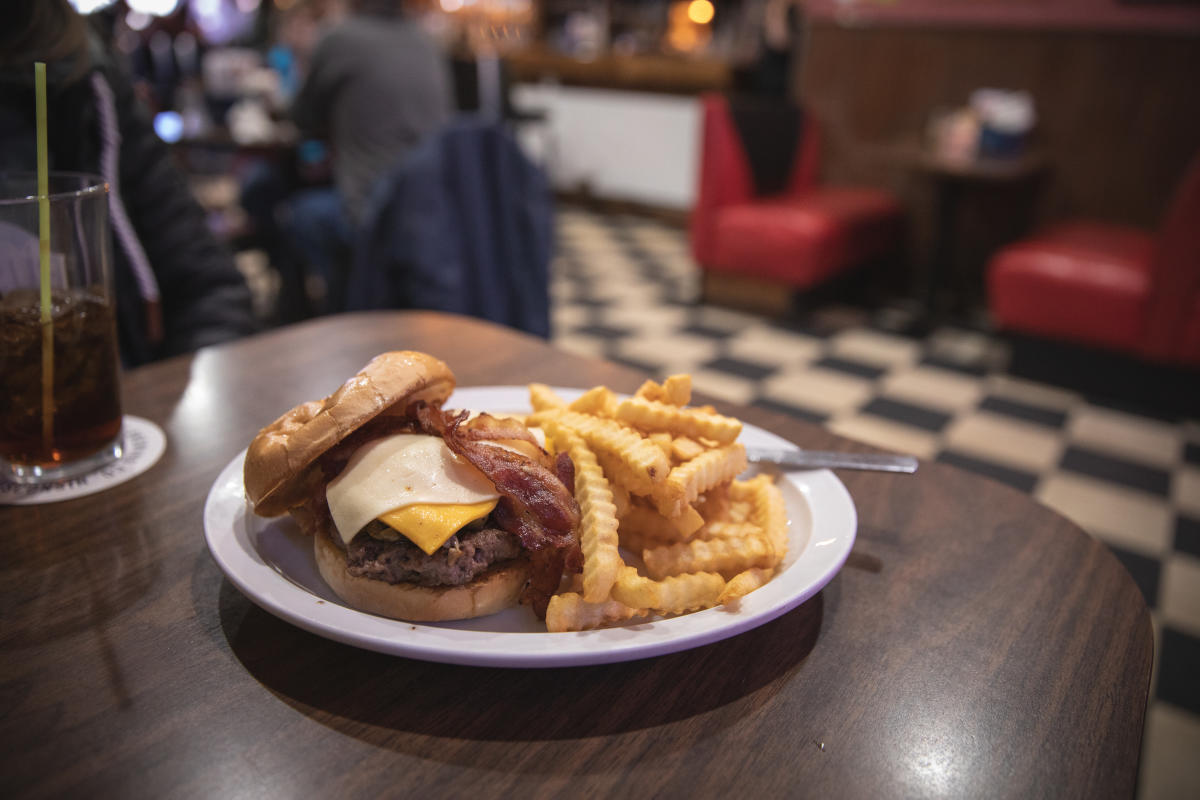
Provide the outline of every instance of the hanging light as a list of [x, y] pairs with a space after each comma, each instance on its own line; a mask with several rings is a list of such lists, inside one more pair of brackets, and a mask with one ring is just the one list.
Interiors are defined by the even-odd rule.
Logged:
[[88, 15], [108, 7], [114, 4], [117, 0], [70, 0], [71, 5], [75, 8], [76, 11], [82, 15]]
[[715, 14], [715, 9], [711, 0], [692, 0], [689, 5], [687, 11], [688, 19], [692, 22], [700, 25], [704, 25], [711, 22]]
[[160, 17], [165, 17], [174, 13], [179, 7], [181, 0], [126, 0], [126, 4], [131, 12]]

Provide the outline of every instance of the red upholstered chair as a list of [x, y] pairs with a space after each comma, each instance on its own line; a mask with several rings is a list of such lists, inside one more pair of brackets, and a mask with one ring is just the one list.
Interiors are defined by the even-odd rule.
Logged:
[[1178, 188], [1158, 233], [1128, 227], [1083, 221], [1060, 224], [1002, 249], [990, 261], [987, 272], [989, 307], [998, 329], [1041, 338], [1056, 339], [1125, 353], [1149, 361], [1179, 366], [1200, 366], [1200, 157], [1196, 157]]
[[809, 289], [855, 266], [898, 250], [903, 227], [902, 208], [890, 193], [880, 189], [824, 186], [819, 184], [820, 130], [810, 114], [802, 114], [798, 141], [782, 191], [764, 196], [756, 192], [753, 171], [727, 97], [712, 94], [701, 97], [703, 119], [698, 197], [689, 222], [693, 256], [706, 274], [748, 277], [796, 289]]

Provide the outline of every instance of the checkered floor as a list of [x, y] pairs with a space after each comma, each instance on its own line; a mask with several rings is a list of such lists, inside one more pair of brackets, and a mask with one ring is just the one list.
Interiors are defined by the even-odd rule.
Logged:
[[563, 348], [624, 362], [660, 376], [689, 371], [698, 390], [735, 402], [758, 405], [820, 423], [845, 436], [962, 467], [1019, 488], [1068, 517], [1109, 545], [1137, 582], [1153, 611], [1157, 658], [1146, 725], [1139, 791], [1140, 798], [1200, 797], [1200, 605], [1200, 422], [1140, 416], [1100, 405], [1075, 393], [1005, 375], [1006, 353], [1003, 344], [977, 333], [947, 328], [917, 339], [889, 332], [879, 318], [851, 308], [824, 309], [798, 322], [784, 323], [697, 303], [698, 279], [684, 231], [640, 218], [598, 215], [569, 207], [559, 213], [559, 245], [552, 286], [554, 342]]

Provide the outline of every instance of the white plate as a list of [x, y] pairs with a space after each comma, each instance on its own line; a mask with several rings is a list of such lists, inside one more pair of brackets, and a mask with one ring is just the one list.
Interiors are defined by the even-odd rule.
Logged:
[[[266, 520], [252, 514], [245, 499], [242, 475], [244, 450], [225, 467], [210, 490], [205, 507], [204, 523], [208, 548], [227, 578], [262, 609], [317, 635], [366, 649], [434, 662], [509, 667], [550, 667], [618, 662], [656, 656], [708, 644], [765, 624], [811, 598], [828, 583], [843, 565], [855, 541], [857, 518], [852, 499], [842, 483], [828, 470], [784, 473], [780, 481], [790, 521], [790, 549], [779, 574], [766, 585], [743, 598], [736, 609], [716, 608], [674, 617], [635, 621], [627, 626], [573, 633], [550, 634], [525, 606], [475, 620], [432, 624], [401, 622], [357, 611], [343, 605], [317, 572], [310, 541], [288, 517]], [[456, 390], [445, 407], [515, 412], [529, 411], [526, 387], [481, 387]], [[783, 438], [746, 424], [740, 440], [748, 445], [795, 447]], [[570, 398], [579, 390], [560, 389], [560, 395]]]

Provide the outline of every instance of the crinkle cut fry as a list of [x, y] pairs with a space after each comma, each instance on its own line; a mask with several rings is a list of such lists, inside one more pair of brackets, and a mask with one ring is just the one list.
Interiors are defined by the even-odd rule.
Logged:
[[639, 554], [644, 550], [652, 547], [665, 546], [674, 542], [673, 538], [664, 538], [664, 533], [670, 533], [669, 522], [653, 509], [637, 505], [631, 505], [625, 514], [621, 515], [618, 531], [621, 546]]
[[602, 417], [611, 417], [618, 403], [616, 396], [611, 390], [603, 386], [597, 386], [589, 390], [568, 405], [570, 411], [594, 415]]
[[751, 518], [753, 507], [752, 501], [747, 500], [734, 500], [730, 499], [729, 506], [724, 516], [731, 522], [748, 522]]
[[728, 444], [736, 440], [742, 429], [742, 423], [738, 420], [713, 413], [709, 414], [694, 408], [681, 408], [662, 402], [635, 396], [619, 403], [615, 413], [617, 419], [647, 431], [664, 431], [693, 438], [705, 438], [721, 444]]
[[649, 577], [660, 580], [673, 575], [700, 572], [715, 572], [725, 576], [732, 576], [751, 568], [774, 566], [777, 562], [773, 546], [764, 536], [752, 535], [747, 537], [698, 540], [645, 550], [643, 557]]
[[690, 374], [676, 374], [668, 377], [661, 385], [652, 380], [646, 380], [633, 396], [650, 400], [662, 402], [679, 407], [685, 406], [691, 401], [692, 379]]
[[668, 475], [664, 485], [652, 493], [660, 512], [669, 517], [677, 516], [684, 511], [684, 505], [694, 503], [702, 493], [730, 481], [747, 468], [746, 448], [738, 442], [708, 451], [672, 469]]
[[581, 436], [556, 421], [548, 421], [547, 428], [559, 451], [568, 453], [575, 467], [575, 497], [581, 509], [580, 537], [583, 559], [583, 598], [591, 604], [607, 600], [618, 570], [623, 564], [618, 552], [618, 523], [612, 490], [595, 457]]
[[691, 539], [700, 529], [704, 523], [704, 519], [694, 507], [685, 503], [680, 506], [672, 506], [672, 510], [679, 508], [678, 512], [671, 516], [663, 516], [665, 520], [678, 538], [685, 539]]
[[764, 473], [745, 481], [734, 481], [731, 485], [731, 497], [735, 502], [748, 500], [751, 504], [750, 521], [762, 528], [775, 549], [778, 558], [781, 562], [787, 553], [788, 543], [788, 519], [783, 495], [770, 476]]
[[545, 384], [539, 383], [532, 383], [528, 385], [530, 396], [530, 405], [534, 412], [565, 408], [567, 404], [552, 388]]
[[610, 485], [613, 495], [613, 501], [616, 507], [618, 518], [623, 517], [627, 512], [631, 506], [632, 500], [628, 488], [620, 484], [615, 483], [610, 480]]
[[693, 504], [697, 510], [706, 521], [729, 520], [732, 503], [729, 494], [730, 481], [704, 490]]
[[628, 469], [634, 479], [640, 484], [656, 485], [665, 479], [671, 468], [669, 460], [658, 446], [615, 420], [598, 418], [575, 412], [567, 411], [554, 413], [553, 419], [579, 433], [601, 460], [607, 471], [608, 466], [603, 456], [607, 455], [619, 458], [622, 465]]
[[663, 384], [663, 389], [666, 396], [665, 402], [678, 407], [687, 406], [691, 399], [692, 385], [692, 378], [690, 374], [675, 374], [668, 377]]
[[765, 536], [765, 531], [757, 525], [748, 521], [738, 521], [718, 519], [707, 523], [696, 533], [695, 539], [703, 540], [734, 539], [756, 536]]
[[621, 528], [619, 532], [620, 546], [631, 552], [641, 555], [646, 550], [670, 545], [672, 542], [638, 532], [628, 531]]
[[626, 519], [632, 525], [639, 527], [648, 538], [664, 540], [664, 544], [692, 538], [704, 526], [704, 519], [696, 509], [684, 503], [681, 511], [673, 516], [666, 516], [656, 508], [650, 508], [643, 505], [634, 505], [622, 519], [622, 526], [627, 528]]
[[660, 384], [653, 380], [647, 378], [636, 391], [633, 396], [650, 400], [662, 401], [666, 401], [666, 395], [664, 387]]
[[657, 445], [668, 459], [674, 460], [674, 455], [673, 440], [671, 434], [667, 432], [657, 432], [647, 435], [647, 439]]
[[671, 455], [673, 460], [680, 463], [688, 461], [702, 454], [706, 450], [705, 446], [696, 440], [685, 436], [677, 436], [672, 438], [672, 450]]
[[648, 615], [648, 609], [631, 608], [615, 600], [608, 600], [598, 603], [587, 603], [579, 593], [570, 592], [552, 596], [547, 610], [546, 621], [548, 631], [557, 632], [580, 631], [603, 627], [635, 617]]
[[667, 578], [657, 581], [639, 575], [635, 568], [627, 566], [621, 569], [612, 591], [613, 599], [630, 607], [649, 608], [665, 613], [680, 613], [714, 606], [725, 585], [725, 579], [717, 573], [705, 572], [691, 573]]
[[626, 488], [629, 493], [641, 496], [649, 496], [661, 482], [655, 483], [645, 476], [637, 473], [623, 461], [619, 455], [594, 450], [601, 467], [612, 483]]
[[725, 588], [718, 598], [718, 604], [725, 605], [736, 601], [753, 591], [761, 587], [771, 580], [775, 572], [775, 568], [757, 567], [741, 572], [728, 581]]

